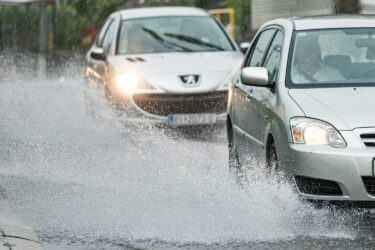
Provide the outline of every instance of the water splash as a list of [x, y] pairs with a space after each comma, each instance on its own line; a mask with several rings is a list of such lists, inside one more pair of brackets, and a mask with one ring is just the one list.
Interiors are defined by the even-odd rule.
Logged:
[[49, 242], [95, 244], [101, 241], [113, 247], [126, 242], [140, 246], [173, 247], [193, 244], [198, 248], [209, 245], [217, 248], [244, 244], [250, 246], [262, 242], [287, 242], [298, 237], [353, 239], [359, 234], [349, 221], [355, 221], [359, 218], [350, 219], [344, 214], [328, 209], [317, 209], [300, 201], [288, 184], [267, 180], [256, 162], [255, 169], [247, 174], [251, 177], [246, 185], [239, 185], [234, 177], [227, 170], [227, 148], [225, 140], [225, 129], [219, 129], [206, 141], [168, 135], [171, 130], [157, 128], [149, 124], [133, 122], [109, 105], [102, 88], [89, 85], [79, 77], [65, 77], [54, 80], [3, 82], [0, 98], [0, 182], [6, 188], [9, 198], [0, 202], [0, 211], [11, 211], [20, 214]]

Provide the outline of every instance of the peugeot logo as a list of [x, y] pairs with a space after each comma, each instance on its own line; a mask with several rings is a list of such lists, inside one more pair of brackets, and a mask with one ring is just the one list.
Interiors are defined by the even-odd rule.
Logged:
[[199, 85], [200, 83], [200, 76], [198, 75], [181, 75], [179, 77], [182, 82], [183, 86], [188, 87], [195, 87]]

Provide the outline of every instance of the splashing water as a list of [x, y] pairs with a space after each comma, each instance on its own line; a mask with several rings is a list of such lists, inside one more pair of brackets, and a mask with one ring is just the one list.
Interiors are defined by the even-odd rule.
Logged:
[[43, 241], [54, 250], [69, 245], [71, 249], [98, 246], [105, 248], [184, 248], [250, 248], [280, 246], [302, 248], [306, 241], [319, 246], [321, 238], [343, 242], [344, 246], [358, 237], [358, 227], [352, 224], [363, 216], [338, 212], [328, 209], [317, 209], [300, 201], [289, 185], [270, 181], [264, 178], [261, 171], [253, 170], [248, 185], [240, 186], [228, 171], [227, 149], [224, 128], [215, 130], [207, 140], [198, 140], [170, 135], [171, 130], [158, 128], [146, 123], [129, 121], [125, 116], [111, 107], [105, 97], [104, 91], [99, 86], [91, 86], [78, 77], [49, 80], [10, 81], [1, 82], [0, 105], [0, 183], [7, 190], [8, 198], [0, 201], [0, 213], [18, 213], [40, 234]]

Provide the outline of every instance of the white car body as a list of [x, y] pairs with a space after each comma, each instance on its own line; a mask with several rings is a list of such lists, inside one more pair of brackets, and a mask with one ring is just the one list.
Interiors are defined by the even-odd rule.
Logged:
[[[122, 21], [158, 17], [174, 17], [178, 16], [185, 17], [202, 17], [213, 18], [205, 11], [197, 8], [177, 7], [162, 7], [160, 8], [145, 8], [124, 10], [116, 12], [110, 15], [102, 29], [102, 33], [112, 21], [114, 22], [116, 33], [113, 37], [109, 51], [100, 59], [92, 55], [102, 50], [97, 42], [89, 51], [86, 58], [87, 63], [86, 74], [89, 79], [103, 83], [112, 96], [125, 105], [127, 110], [134, 117], [145, 117], [165, 123], [171, 120], [171, 115], [188, 115], [182, 118], [189, 120], [188, 125], [211, 123], [225, 119], [228, 85], [224, 84], [231, 78], [242, 62], [243, 54], [233, 40], [216, 20], [215, 21], [227, 38], [233, 49], [224, 51], [190, 52], [179, 51], [173, 52], [118, 55], [116, 49]], [[118, 82], [115, 75], [119, 72], [130, 72], [138, 77], [148, 87], [141, 89], [133, 89], [125, 91], [118, 91]], [[201, 114], [208, 115], [208, 119]]]

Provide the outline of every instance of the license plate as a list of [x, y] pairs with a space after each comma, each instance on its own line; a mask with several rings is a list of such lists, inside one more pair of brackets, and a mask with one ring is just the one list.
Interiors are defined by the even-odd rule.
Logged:
[[198, 125], [213, 124], [217, 122], [217, 114], [208, 113], [206, 114], [173, 114], [169, 115], [169, 124], [172, 126], [196, 125]]

